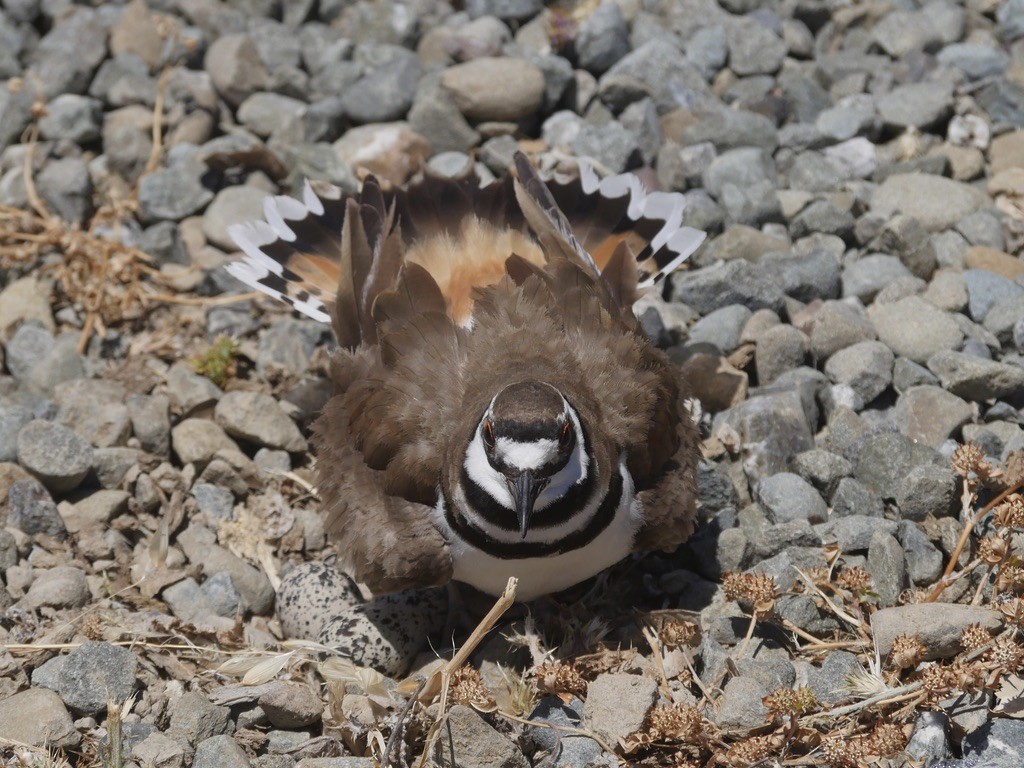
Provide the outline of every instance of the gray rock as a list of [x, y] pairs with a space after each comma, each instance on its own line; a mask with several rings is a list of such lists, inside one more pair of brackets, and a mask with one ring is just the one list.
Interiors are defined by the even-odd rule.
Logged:
[[1009, 57], [996, 47], [974, 43], [958, 43], [944, 47], [939, 53], [937, 59], [940, 64], [958, 69], [964, 73], [971, 80], [977, 80], [1003, 74], [1010, 62]]
[[7, 530], [0, 529], [0, 570], [5, 571], [9, 568], [18, 564], [19, 556], [16, 537]]
[[790, 166], [788, 172], [788, 186], [794, 190], [800, 190], [811, 193], [823, 193], [837, 189], [850, 175], [848, 170], [838, 162], [816, 152], [809, 151], [797, 155]]
[[984, 328], [993, 334], [1001, 344], [1012, 346], [1015, 344], [1014, 335], [1014, 328], [1024, 320], [1024, 296], [1015, 296], [995, 302], [985, 315]]
[[912, 216], [897, 215], [883, 224], [871, 247], [881, 252], [896, 255], [909, 271], [913, 275], [926, 280], [930, 279], [938, 264], [935, 247], [926, 229]]
[[213, 612], [218, 616], [229, 618], [233, 618], [242, 611], [244, 602], [241, 596], [235, 587], [231, 577], [225, 572], [211, 574], [198, 589], [204, 598], [203, 602], [208, 604]]
[[726, 186], [731, 185], [742, 187], [748, 187], [760, 182], [768, 182], [775, 186], [777, 179], [774, 162], [769, 152], [755, 147], [745, 147], [726, 151], [713, 160], [704, 175], [703, 182], [708, 191], [720, 199]]
[[406, 674], [417, 653], [423, 650], [429, 637], [442, 629], [447, 605], [446, 593], [442, 590], [412, 590], [384, 596], [363, 604], [352, 606], [337, 613], [323, 625], [318, 637], [319, 642], [334, 648], [358, 666], [372, 667], [387, 676], [396, 678]]
[[867, 570], [871, 574], [875, 591], [879, 597], [879, 604], [883, 606], [891, 606], [897, 603], [902, 592], [908, 585], [904, 552], [899, 542], [892, 534], [880, 529], [875, 531], [871, 537], [868, 552]]
[[41, 138], [48, 140], [66, 140], [79, 144], [87, 144], [100, 138], [100, 122], [103, 105], [99, 100], [71, 93], [65, 93], [58, 96], [47, 104], [46, 114], [41, 118], [39, 124]]
[[170, 431], [169, 400], [166, 395], [159, 394], [155, 395], [131, 395], [125, 401], [131, 422], [132, 432], [144, 450], [159, 456], [168, 456], [170, 451]]
[[948, 84], [930, 82], [928, 83], [912, 83], [898, 86], [888, 93], [884, 94], [877, 99], [878, 112], [887, 127], [899, 130], [911, 127], [926, 130], [938, 127], [947, 120], [952, 112], [953, 104], [952, 88]]
[[417, 57], [412, 55], [396, 59], [370, 73], [345, 90], [341, 95], [341, 105], [347, 118], [358, 124], [388, 122], [401, 119], [406, 115], [412, 105], [417, 86], [424, 73]]
[[759, 502], [772, 522], [778, 523], [799, 520], [805, 520], [812, 523], [822, 522], [827, 519], [827, 506], [816, 490], [800, 476], [787, 472], [782, 472], [762, 480], [756, 488]]
[[235, 741], [231, 736], [225, 734], [211, 737], [202, 741], [197, 744], [192, 764], [193, 768], [249, 768], [249, 760], [245, 752]]
[[157, 170], [142, 177], [138, 186], [138, 199], [140, 215], [145, 222], [152, 223], [161, 220], [178, 221], [186, 217], [199, 212], [213, 199], [213, 192], [203, 184], [203, 177], [209, 171], [205, 165], [193, 160], [183, 160], [163, 169]]
[[0, 699], [0, 738], [16, 743], [45, 748], [72, 748], [80, 744], [81, 738], [64, 704], [55, 692], [42, 688], [31, 688]]
[[170, 430], [173, 449], [183, 464], [194, 463], [204, 465], [211, 460], [219, 450], [239, 450], [238, 446], [218, 424], [207, 419], [191, 418], [182, 421]]
[[618, 173], [631, 169], [641, 164], [643, 158], [635, 136], [617, 121], [598, 126], [586, 123], [581, 126], [578, 133], [570, 143], [570, 147], [577, 156], [591, 159], [612, 171]]
[[234, 495], [229, 491], [208, 483], [197, 483], [190, 489], [200, 511], [212, 522], [226, 521], [232, 518], [234, 503]]
[[215, 408], [215, 420], [229, 435], [267, 447], [295, 452], [305, 450], [307, 445], [297, 426], [284, 412], [273, 397], [257, 392], [234, 391], [226, 394], [219, 400]]
[[297, 565], [284, 575], [277, 592], [276, 611], [284, 634], [287, 638], [314, 640], [319, 636], [324, 626], [340, 611], [360, 604], [362, 599], [357, 586], [347, 575], [332, 566], [319, 562], [310, 562]]
[[905, 552], [907, 574], [912, 584], [919, 586], [927, 586], [935, 583], [940, 576], [945, 564], [943, 554], [928, 538], [915, 523], [906, 520], [899, 523], [898, 539]]
[[505, 21], [523, 22], [540, 13], [543, 8], [542, 0], [469, 0], [465, 5], [469, 17], [474, 19], [484, 16], [492, 16]]
[[809, 302], [815, 299], [831, 299], [839, 296], [841, 281], [840, 259], [835, 255], [822, 249], [814, 249], [807, 253], [766, 253], [760, 260], [761, 264], [772, 269], [773, 276], [779, 283], [785, 294], [800, 301]]
[[731, 678], [726, 684], [721, 697], [718, 701], [716, 722], [720, 728], [750, 729], [764, 725], [769, 712], [762, 701], [770, 692], [758, 680], [744, 676]]
[[835, 235], [846, 240], [851, 240], [855, 222], [853, 214], [847, 208], [842, 208], [827, 200], [821, 200], [813, 202], [798, 213], [790, 222], [789, 230], [792, 238], [802, 238], [814, 233], [823, 233]]
[[722, 418], [737, 430], [744, 446], [745, 454], [744, 469], [753, 485], [761, 479], [787, 470], [792, 457], [814, 447], [814, 441], [800, 395], [795, 390], [755, 396], [728, 411]]
[[226, 251], [234, 251], [238, 247], [228, 232], [229, 226], [251, 220], [254, 211], [262, 210], [264, 201], [267, 196], [265, 191], [253, 186], [228, 186], [218, 192], [205, 210], [202, 219], [203, 232], [209, 242]]
[[258, 92], [252, 94], [242, 102], [237, 111], [237, 116], [240, 123], [258, 136], [265, 138], [280, 130], [291, 120], [299, 119], [308, 107], [303, 101], [276, 93]]
[[792, 471], [814, 486], [822, 495], [825, 499], [830, 500], [837, 489], [842, 479], [851, 476], [853, 472], [853, 464], [842, 456], [820, 449], [814, 449], [795, 455], [792, 461]]
[[230, 713], [229, 708], [212, 704], [204, 694], [193, 692], [186, 692], [170, 705], [170, 735], [183, 737], [189, 744], [196, 745], [214, 736], [226, 734], [231, 730]]
[[657, 156], [663, 143], [663, 137], [657, 112], [654, 102], [650, 99], [646, 98], [628, 105], [619, 115], [618, 122], [630, 135], [638, 148], [644, 164], [650, 165]]
[[48, 330], [33, 322], [25, 322], [19, 326], [7, 342], [6, 347], [6, 364], [8, 370], [14, 378], [20, 381], [27, 380], [32, 370], [55, 346], [55, 341], [52, 333]]
[[[463, 705], [454, 705], [448, 713], [448, 720], [451, 725], [451, 736], [455, 753], [458, 757], [458, 764], [467, 768], [527, 768], [530, 764], [516, 744], [487, 724], [479, 714], [471, 708]], [[438, 751], [443, 754], [441, 744], [443, 740], [439, 740]]]
[[427, 76], [420, 83], [419, 89], [408, 115], [409, 123], [413, 130], [427, 139], [435, 152], [452, 151], [467, 151], [480, 142], [480, 134], [472, 128], [455, 104], [448, 92], [438, 84], [432, 82], [431, 77]]
[[88, 440], [95, 447], [107, 447], [125, 444], [131, 434], [131, 424], [128, 409], [124, 403], [126, 396], [124, 387], [114, 382], [89, 379], [79, 379], [58, 384], [54, 389], [54, 399], [59, 407], [56, 420]]
[[983, 208], [961, 219], [956, 226], [956, 231], [960, 234], [972, 245], [981, 246], [1003, 251], [1006, 246], [1002, 217], [996, 214], [990, 209]]
[[[851, 477], [845, 477], [839, 480], [836, 490], [831, 500], [833, 518], [849, 516], [855, 516], [879, 518], [884, 514], [884, 505], [882, 499], [876, 492], [859, 481]], [[861, 549], [867, 549], [867, 541]]]
[[847, 651], [835, 651], [827, 655], [819, 668], [809, 670], [809, 686], [814, 694], [817, 701], [824, 706], [833, 706], [851, 698], [852, 694], [849, 689], [849, 677], [864, 673], [856, 657]]
[[[552, 728], [534, 727], [528, 730], [528, 737], [536, 748], [544, 750], [555, 758], [551, 768], [568, 768], [572, 766], [587, 765], [599, 757], [603, 751], [598, 742], [591, 738], [568, 733], [560, 734]], [[542, 698], [528, 718], [532, 721], [570, 728], [579, 728], [582, 717], [583, 703], [574, 698], [570, 703], [563, 703], [560, 699], [553, 697]]]
[[787, 371], [802, 366], [809, 350], [809, 340], [805, 334], [792, 326], [780, 324], [765, 331], [758, 339], [755, 352], [755, 359], [758, 382], [762, 385], [770, 383]]
[[662, 39], [654, 39], [645, 43], [622, 58], [601, 77], [598, 86], [599, 97], [615, 111], [619, 111], [630, 103], [648, 95], [654, 100], [660, 114], [664, 114], [679, 106], [679, 93], [691, 93], [697, 98], [709, 95], [709, 88], [699, 70], [691, 64], [677, 47]]
[[968, 296], [968, 306], [971, 316], [975, 321], [980, 323], [984, 321], [988, 313], [997, 302], [1024, 296], [1024, 287], [1006, 278], [989, 271], [980, 269], [969, 269], [964, 271], [963, 275]]
[[[964, 754], [963, 767], [972, 766], [979, 768], [1011, 768], [1020, 764], [1024, 757], [1024, 725], [1019, 721], [1000, 718], [996, 718], [984, 723], [976, 730], [967, 735], [964, 741]], [[977, 756], [982, 760], [977, 762]]]
[[937, 386], [940, 381], [927, 368], [903, 357], [897, 357], [894, 365], [893, 378], [893, 385], [897, 392], [904, 393], [917, 386]]
[[130, 756], [143, 765], [151, 765], [155, 768], [182, 768], [185, 763], [185, 746], [181, 742], [162, 733], [156, 732], [146, 737], [131, 748]]
[[842, 273], [842, 292], [844, 297], [855, 297], [866, 303], [872, 302], [878, 293], [892, 283], [911, 274], [904, 264], [897, 257], [881, 254], [869, 254], [846, 266]]
[[730, 69], [739, 76], [762, 74], [771, 74], [779, 70], [787, 50], [786, 45], [779, 37], [753, 18], [749, 17], [742, 17], [731, 20], [726, 30], [729, 46], [729, 61]]
[[120, 705], [131, 695], [135, 688], [138, 659], [131, 650], [105, 642], [86, 641], [67, 656], [57, 677], [58, 693], [65, 704], [77, 714], [94, 716], [106, 711], [108, 700]]
[[279, 728], [293, 729], [300, 728], [319, 722], [325, 708], [319, 696], [312, 691], [308, 685], [281, 681], [259, 696], [259, 705], [263, 710], [272, 725]]
[[84, 93], [97, 68], [107, 55], [107, 33], [96, 10], [83, 8], [62, 18], [39, 42], [32, 54], [31, 80], [36, 83], [41, 97], [47, 100], [66, 93]]
[[775, 126], [770, 119], [760, 114], [742, 109], [729, 108], [725, 109], [710, 105], [697, 113], [697, 122], [684, 128], [681, 139], [688, 149], [703, 144], [709, 144], [720, 153], [744, 147], [751, 147], [771, 151], [779, 144]]
[[579, 66], [599, 76], [630, 52], [628, 26], [618, 5], [614, 3], [603, 3], [580, 24], [576, 32], [575, 47]]
[[441, 74], [441, 82], [462, 114], [471, 120], [482, 121], [494, 120], [503, 121], [515, 121], [535, 114], [542, 105], [545, 87], [543, 74], [537, 66], [526, 59], [509, 58], [481, 57], [450, 67]]
[[67, 534], [67, 529], [54, 501], [42, 484], [33, 479], [16, 481], [9, 488], [6, 501], [6, 525], [30, 535], [41, 534], [63, 538]]
[[881, 495], [885, 499], [895, 499], [903, 486], [906, 477], [915, 467], [922, 466], [944, 464], [943, 458], [935, 450], [912, 440], [908, 437], [898, 433], [883, 433], [866, 437], [861, 443], [855, 465], [855, 477]]
[[252, 94], [266, 89], [270, 81], [270, 77], [260, 58], [257, 47], [251, 38], [243, 34], [227, 34], [219, 37], [208, 47], [204, 59], [204, 68], [208, 72], [217, 91], [230, 104], [236, 107]]
[[871, 322], [877, 331], [879, 339], [893, 350], [896, 355], [904, 356], [917, 363], [925, 363], [937, 353], [957, 348], [963, 339], [963, 334], [955, 319], [917, 296], [909, 296], [892, 304], [874, 305], [867, 311]]
[[823, 545], [822, 538], [811, 526], [806, 519], [801, 518], [776, 524], [767, 525], [758, 529], [756, 538], [754, 542], [754, 554], [759, 558], [769, 558], [778, 554], [789, 546], [811, 547]]
[[93, 598], [84, 574], [80, 569], [67, 566], [59, 566], [37, 573], [25, 597], [20, 601], [19, 606], [29, 610], [45, 607], [61, 609], [66, 608], [81, 608]]
[[924, 660], [950, 658], [961, 651], [960, 636], [963, 630], [972, 624], [977, 624], [991, 633], [1000, 629], [1003, 622], [1001, 614], [990, 608], [938, 602], [884, 608], [871, 616], [871, 624], [876, 646], [883, 658], [891, 652], [893, 640], [899, 635], [918, 635], [925, 649]]
[[675, 273], [672, 278], [672, 299], [685, 303], [703, 316], [719, 308], [735, 304], [743, 305], [752, 310], [767, 308], [779, 312], [784, 304], [784, 296], [777, 283], [772, 280], [767, 269], [743, 260], [724, 262], [699, 270]]
[[693, 325], [689, 331], [689, 344], [711, 344], [724, 354], [728, 354], [739, 346], [741, 333], [752, 313], [747, 307], [740, 305], [730, 305], [713, 311]]
[[888, 388], [892, 381], [892, 373], [894, 358], [892, 351], [879, 341], [865, 341], [853, 345], [837, 352], [829, 358], [825, 365], [824, 371], [834, 383], [846, 385], [853, 389], [861, 408], [871, 402]]
[[709, 82], [718, 71], [724, 67], [728, 57], [729, 48], [725, 28], [717, 24], [700, 27], [691, 37], [686, 46], [686, 57], [701, 73]]
[[927, 362], [929, 369], [938, 376], [944, 387], [954, 394], [969, 400], [982, 401], [992, 399], [1002, 399], [1017, 395], [1024, 390], [1024, 369], [1009, 364], [992, 361], [963, 353], [944, 350], [932, 355]]
[[180, 364], [170, 367], [167, 375], [168, 395], [172, 403], [186, 416], [194, 411], [214, 404], [223, 395], [223, 391], [207, 378], [196, 373], [185, 365]]
[[76, 488], [85, 478], [93, 462], [93, 449], [88, 443], [71, 430], [59, 424], [38, 420], [34, 420], [25, 425], [18, 434], [18, 462], [35, 475], [52, 493], [62, 493]]
[[222, 572], [229, 576], [235, 588], [242, 598], [242, 609], [258, 614], [266, 613], [273, 607], [274, 591], [266, 575], [227, 550], [214, 543], [215, 538], [212, 532], [207, 529], [193, 525], [178, 535], [178, 543], [192, 562], [200, 565], [204, 575], [208, 578]]
[[899, 430], [914, 440], [935, 448], [941, 446], [946, 439], [956, 436], [961, 428], [974, 417], [974, 408], [960, 398], [936, 386], [925, 385], [912, 387], [902, 392], [897, 402], [894, 413], [895, 422]]
[[931, 174], [911, 173], [907, 174], [893, 174], [877, 187], [871, 198], [871, 209], [873, 213], [886, 217], [898, 212], [914, 217], [928, 230], [934, 232], [950, 228], [961, 219], [972, 213], [988, 201], [984, 193], [967, 184]]
[[96, 448], [93, 455], [92, 471], [101, 487], [107, 489], [118, 487], [128, 471], [137, 464], [140, 458], [140, 453], [137, 449], [125, 447]]
[[207, 595], [203, 591], [197, 581], [189, 576], [165, 588], [160, 595], [173, 615], [184, 622], [204, 626], [217, 626], [219, 614]]
[[857, 304], [844, 301], [826, 301], [814, 316], [814, 323], [811, 333], [811, 353], [817, 361], [824, 361], [839, 350], [860, 342], [876, 339], [878, 334], [862, 308]]
[[603, 673], [589, 683], [584, 708], [584, 721], [588, 729], [613, 744], [635, 732], [641, 728], [648, 712], [658, 699], [658, 687], [654, 680], [645, 676], [617, 673]]
[[95, 209], [92, 197], [93, 186], [87, 163], [83, 159], [75, 157], [66, 157], [49, 161], [35, 179], [39, 194], [54, 213], [64, 220], [79, 225], [84, 225], [91, 217]]
[[[821, 110], [813, 119], [814, 126], [821, 135], [840, 142], [849, 140], [859, 135], [871, 135], [877, 133], [878, 121], [874, 100], [868, 94], [849, 94], [840, 99], [832, 106]], [[799, 188], [806, 189], [802, 184]]]

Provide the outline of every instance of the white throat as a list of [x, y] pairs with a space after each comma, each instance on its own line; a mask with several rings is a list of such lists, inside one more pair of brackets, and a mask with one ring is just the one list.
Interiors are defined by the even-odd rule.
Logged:
[[[587, 448], [579, 419], [575, 411], [563, 398], [564, 407], [563, 418], [568, 417], [575, 433], [575, 445], [564, 467], [551, 476], [548, 483], [536, 500], [534, 511], [541, 511], [564, 496], [574, 485], [586, 479], [589, 463]], [[467, 449], [464, 464], [467, 475], [500, 505], [509, 510], [514, 510], [514, 501], [505, 476], [491, 465], [478, 427]], [[537, 468], [554, 459], [558, 449], [557, 442], [549, 439], [523, 442], [499, 437], [496, 441], [496, 454], [508, 464], [521, 470]], [[489, 418], [492, 411], [489, 407], [483, 418]]]

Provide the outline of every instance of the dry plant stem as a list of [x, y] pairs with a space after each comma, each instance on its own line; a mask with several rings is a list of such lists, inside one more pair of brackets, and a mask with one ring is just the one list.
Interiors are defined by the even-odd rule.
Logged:
[[23, 167], [23, 176], [26, 192], [26, 197], [31, 207], [41, 219], [50, 219], [50, 214], [42, 200], [39, 196], [35, 185], [33, 172], [35, 149], [37, 144], [39, 129], [38, 121], [30, 127]]
[[641, 630], [652, 651], [655, 663], [661, 679], [661, 688], [664, 695], [671, 700], [671, 691], [668, 679], [665, 671], [661, 645], [657, 637], [650, 628], [642, 625]]
[[994, 566], [988, 565], [982, 578], [980, 579], [974, 595], [970, 604], [973, 606], [980, 604], [983, 594], [985, 585], [994, 570]]
[[388, 739], [380, 759], [381, 768], [389, 768], [389, 762], [392, 751], [397, 744], [404, 730], [405, 722], [415, 704], [417, 703], [418, 697], [428, 680], [424, 679], [420, 683], [417, 689], [405, 704]]
[[836, 718], [855, 713], [875, 704], [902, 701], [915, 695], [922, 686], [920, 680], [901, 687], [889, 690], [855, 703], [841, 707], [822, 711], [801, 718], [801, 722], [809, 722], [825, 716], [832, 718]]
[[598, 743], [604, 751], [615, 756], [615, 749], [607, 744], [600, 736], [591, 731], [565, 726], [543, 722], [528, 720], [502, 710], [498, 709], [496, 714], [518, 723], [530, 726], [546, 728], [567, 733], [571, 735], [584, 736], [592, 739]]
[[121, 719], [122, 714], [121, 707], [112, 700], [108, 700], [107, 709], [108, 755], [107, 768], [123, 768], [124, 762]]
[[815, 592], [825, 603], [834, 614], [859, 630], [862, 628], [862, 622], [843, 611], [818, 587], [814, 584], [812, 579], [798, 567], [794, 566], [795, 570], [809, 588]]
[[430, 677], [419, 696], [421, 701], [429, 701], [440, 693], [442, 678], [447, 677], [464, 665], [471, 655], [486, 636], [514, 603], [518, 580], [512, 576], [509, 580], [503, 593], [473, 631], [468, 639], [450, 661]]
[[170, 73], [174, 70], [165, 67], [158, 81], [152, 120], [152, 148], [143, 173], [147, 174], [153, 171], [158, 167], [162, 151], [162, 120], [166, 86]]
[[743, 657], [750, 643], [757, 620], [757, 614], [755, 610], [751, 615], [748, 625], [746, 633], [740, 645], [734, 653], [732, 657], [733, 661], [737, 661]]
[[147, 297], [151, 300], [163, 303], [190, 306], [210, 307], [234, 304], [243, 301], [254, 299], [260, 296], [259, 292], [254, 291], [241, 294], [234, 294], [216, 297], [207, 297], [199, 298], [195, 297], [177, 296], [170, 294], [153, 294]]
[[440, 694], [438, 715], [425, 741], [425, 746], [418, 765], [423, 766], [433, 747], [441, 727], [447, 717], [447, 701], [450, 676], [464, 665], [471, 655], [508, 609], [514, 604], [518, 580], [511, 576], [503, 593], [473, 631], [468, 639], [450, 661], [430, 676], [422, 687], [417, 698], [423, 702], [427, 702]]
[[[951, 555], [945, 570], [937, 585], [924, 601], [933, 602], [938, 598], [948, 585], [945, 581], [953, 571], [974, 527], [981, 521], [986, 514], [1012, 494], [1024, 487], [1024, 480], [1020, 480], [1008, 487], [988, 503], [971, 518], [965, 526]], [[965, 506], [968, 502], [967, 498], [968, 494], [965, 489]]]

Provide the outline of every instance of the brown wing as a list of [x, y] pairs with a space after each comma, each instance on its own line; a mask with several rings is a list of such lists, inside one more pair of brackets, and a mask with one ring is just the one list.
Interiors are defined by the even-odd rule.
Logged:
[[313, 439], [317, 449], [318, 490], [322, 499], [327, 532], [337, 544], [339, 556], [346, 570], [377, 594], [444, 584], [451, 580], [452, 567], [451, 556], [446, 542], [430, 522], [429, 507], [392, 495], [386, 490], [383, 473], [368, 468], [348, 436], [349, 415], [341, 397], [335, 397], [328, 404], [315, 426]]
[[644, 526], [638, 531], [634, 544], [635, 551], [661, 550], [672, 551], [687, 540], [694, 530], [696, 519], [696, 470], [700, 455], [698, 430], [681, 401], [676, 405], [681, 417], [676, 426], [678, 434], [678, 447], [671, 459], [662, 466], [647, 488], [640, 490], [638, 497], [644, 511]]

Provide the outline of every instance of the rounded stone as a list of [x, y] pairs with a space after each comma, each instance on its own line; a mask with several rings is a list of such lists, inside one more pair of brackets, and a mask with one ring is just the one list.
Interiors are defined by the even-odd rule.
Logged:
[[94, 450], [86, 441], [70, 429], [59, 424], [40, 420], [34, 420], [25, 425], [18, 434], [18, 459], [20, 464], [35, 475], [53, 493], [64, 493], [77, 487], [85, 478], [93, 462]]
[[75, 712], [85, 715], [95, 715], [106, 711], [108, 700], [120, 705], [130, 696], [135, 687], [138, 659], [130, 650], [104, 642], [86, 641], [68, 655], [57, 676], [58, 693], [66, 705]]
[[515, 121], [535, 114], [543, 102], [545, 84], [543, 75], [539, 68], [525, 59], [511, 58], [482, 57], [456, 65], [446, 70], [441, 77], [441, 84], [448, 90], [461, 113], [472, 120], [483, 121]]

